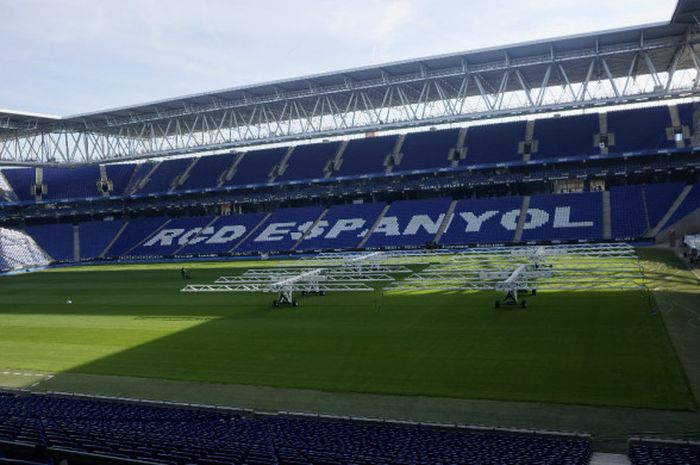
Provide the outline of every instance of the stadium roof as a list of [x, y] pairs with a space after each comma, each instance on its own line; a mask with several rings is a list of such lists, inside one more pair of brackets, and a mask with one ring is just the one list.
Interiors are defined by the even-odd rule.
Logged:
[[[636, 94], [648, 98], [664, 98], [695, 93], [695, 87], [681, 88], [670, 84], [675, 70], [700, 69], [700, 59], [693, 45], [699, 41], [700, 0], [679, 0], [671, 21], [632, 27], [409, 60], [239, 87], [59, 118], [0, 110], [0, 144], [7, 133], [25, 130], [48, 132], [74, 131], [118, 137], [143, 138], [145, 134], [167, 139], [189, 132], [207, 132], [224, 127], [237, 135], [227, 138], [218, 136], [197, 146], [233, 146], [346, 132], [372, 130], [391, 122], [394, 126], [422, 124], [496, 116], [551, 110], [552, 106], [544, 100], [544, 91], [537, 99], [538, 89], [559, 86], [572, 95], [571, 102], [555, 106], [562, 109], [629, 101], [628, 84], [619, 81], [634, 81], [639, 74], [653, 77], [653, 87]], [[99, 159], [140, 156], [184, 148], [170, 141], [166, 144], [144, 144], [95, 155]], [[472, 111], [457, 111], [450, 101], [480, 98], [486, 107]], [[431, 104], [438, 101], [448, 102], [442, 114], [418, 115], [417, 106]], [[503, 95], [522, 92], [527, 101], [521, 108], [505, 108]], [[609, 81], [609, 96], [593, 95], [588, 86], [591, 81]], [[367, 112], [362, 123], [348, 124], [350, 111], [356, 114]], [[660, 72], [670, 76], [667, 82], [661, 82]], [[0, 145], [0, 159], [9, 158]], [[83, 162], [94, 157], [88, 154], [82, 154]], [[400, 106], [405, 116], [395, 114]]]

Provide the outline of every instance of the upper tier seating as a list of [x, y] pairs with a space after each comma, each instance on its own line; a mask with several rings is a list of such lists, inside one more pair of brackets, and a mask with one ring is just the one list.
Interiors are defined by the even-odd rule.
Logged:
[[274, 180], [280, 182], [296, 180], [303, 180], [324, 178], [326, 169], [329, 165], [329, 163], [337, 154], [340, 144], [339, 142], [303, 145], [296, 146], [287, 162], [285, 171]]
[[342, 163], [338, 170], [332, 176], [353, 176], [358, 175], [383, 173], [386, 169], [384, 163], [388, 155], [393, 152], [398, 137], [392, 134], [391, 136], [371, 137], [360, 139], [354, 139], [349, 141], [342, 155]]
[[116, 221], [104, 221], [84, 222], [79, 224], [80, 256], [80, 260], [92, 260], [99, 257], [99, 256], [111, 242], [122, 227], [125, 221], [118, 220]]
[[35, 182], [35, 168], [3, 168], [3, 173], [20, 201], [27, 201], [34, 200], [34, 195], [31, 190], [32, 186]]
[[129, 181], [125, 190], [125, 194], [132, 194], [140, 187], [144, 180], [148, 175], [156, 164], [155, 162], [146, 162], [135, 165], [134, 172]]
[[48, 200], [52, 200], [76, 198], [92, 198], [101, 196], [97, 184], [100, 178], [99, 167], [96, 165], [89, 165], [70, 168], [61, 168], [47, 167], [43, 169], [43, 182], [46, 186], [47, 190], [43, 195], [43, 199]]
[[242, 159], [237, 165], [235, 173], [231, 179], [223, 184], [227, 186], [240, 186], [254, 184], [260, 184], [269, 182], [270, 177], [273, 167], [279, 164], [286, 153], [288, 148], [279, 148], [249, 151], [242, 155]]
[[502, 221], [505, 214], [507, 219], [516, 211], [518, 215], [522, 205], [522, 197], [466, 199], [457, 202], [451, 219], [441, 239], [439, 244], [450, 245], [477, 243], [505, 243], [513, 241], [515, 232], [510, 223]]
[[225, 410], [200, 410], [181, 407], [140, 404], [83, 398], [56, 397], [36, 394], [18, 396], [0, 393], [0, 441], [12, 441], [161, 463], [214, 465], [235, 464], [278, 465], [331, 465], [352, 464], [375, 465], [397, 464], [414, 465], [459, 464], [584, 465], [591, 456], [590, 440], [568, 436], [517, 434], [493, 431], [485, 432], [421, 427], [417, 425], [401, 425], [322, 419], [305, 419], [269, 415], [247, 418]]
[[600, 149], [594, 145], [594, 135], [599, 132], [598, 114], [589, 114], [585, 115], [548, 118], [535, 120], [533, 139], [538, 141], [538, 150], [532, 154], [532, 159], [554, 158], [568, 156], [578, 156], [600, 154]]
[[331, 207], [313, 230], [309, 231], [304, 239], [296, 249], [298, 251], [328, 249], [351, 249], [356, 248], [368, 230], [374, 223], [386, 204], [382, 203], [337, 205]]
[[602, 208], [602, 194], [598, 191], [573, 194], [556, 194], [532, 196], [529, 204], [528, 217], [524, 223], [522, 241], [560, 240], [573, 240], [602, 238], [603, 231]]
[[526, 123], [522, 121], [516, 122], [468, 127], [465, 143], [466, 156], [459, 164], [463, 166], [510, 162], [522, 160], [522, 155], [518, 153], [518, 146], [520, 142], [524, 141], [526, 133]]
[[183, 183], [175, 189], [179, 191], [193, 189], [199, 189], [214, 188], [218, 185], [219, 181], [232, 165], [235, 159], [236, 155], [232, 154], [223, 154], [225, 155], [205, 156], [200, 158], [189, 172], [187, 178]]
[[637, 185], [630, 186], [614, 187], [610, 189], [611, 212], [616, 212], [611, 216], [612, 224], [611, 222], [612, 236], [615, 239], [629, 239], [639, 237], [650, 227], [647, 223], [643, 195], [642, 187]]
[[615, 144], [609, 147], [610, 153], [617, 153], [642, 150], [670, 148], [675, 147], [675, 142], [667, 140], [666, 128], [672, 126], [669, 108], [665, 106], [658, 107], [642, 108], [611, 112], [607, 114], [608, 131], [615, 134]]
[[34, 239], [38, 245], [56, 261], [66, 261], [73, 260], [74, 256], [73, 247], [73, 224], [48, 224], [50, 225], [30, 226], [25, 228], [27, 233]]
[[112, 181], [113, 189], [110, 195], [113, 196], [120, 196], [124, 194], [127, 187], [136, 167], [134, 164], [129, 163], [127, 164], [110, 164], [105, 166], [107, 177], [109, 181]]
[[367, 248], [410, 246], [419, 246], [431, 243], [444, 219], [452, 199], [446, 198], [436, 198], [433, 199], [394, 201], [377, 226], [373, 231], [365, 244]]
[[179, 159], [167, 160], [161, 162], [157, 167], [150, 175], [145, 185], [135, 193], [137, 194], [154, 193], [159, 193], [168, 192], [172, 186], [176, 177], [182, 175], [192, 162], [192, 158], [183, 158]]
[[259, 226], [255, 233], [236, 248], [235, 252], [246, 253], [251, 253], [277, 251], [289, 251], [308, 228], [310, 228], [323, 211], [322, 207], [302, 207], [300, 208], [284, 208], [276, 210], [264, 223]]
[[410, 133], [406, 134], [401, 150], [403, 155], [399, 164], [394, 169], [395, 172], [434, 168], [442, 168], [449, 167], [452, 153], [457, 146], [458, 140], [459, 128], [435, 131]]

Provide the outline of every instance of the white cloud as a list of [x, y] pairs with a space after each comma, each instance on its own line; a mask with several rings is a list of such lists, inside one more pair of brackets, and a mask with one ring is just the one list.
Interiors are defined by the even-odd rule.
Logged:
[[669, 20], [675, 0], [644, 0], [590, 1], [584, 5], [578, 0], [492, 0], [488, 2], [468, 0], [357, 0], [349, 2], [302, 0], [295, 1], [211, 0], [61, 0], [0, 0], [0, 67], [3, 79], [0, 89], [0, 106], [30, 111], [69, 114], [245, 84], [431, 55], [637, 24]]

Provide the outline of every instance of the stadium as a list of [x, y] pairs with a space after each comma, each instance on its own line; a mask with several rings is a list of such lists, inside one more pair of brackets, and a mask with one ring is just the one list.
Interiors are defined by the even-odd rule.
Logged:
[[678, 0], [673, 16], [653, 24], [423, 58], [240, 87], [65, 117], [0, 110], [0, 464], [246, 464], [267, 465], [434, 464], [669, 465], [700, 464], [700, 157], [700, 1]]

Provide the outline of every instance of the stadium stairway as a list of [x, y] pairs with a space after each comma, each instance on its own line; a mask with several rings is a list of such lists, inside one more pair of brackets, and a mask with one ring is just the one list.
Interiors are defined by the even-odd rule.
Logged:
[[454, 211], [458, 201], [454, 199], [450, 204], [447, 211], [442, 223], [441, 224], [435, 237], [432, 242], [434, 244], [438, 244], [440, 241], [444, 233], [449, 226], [452, 220], [454, 215]]
[[628, 456], [623, 454], [604, 453], [598, 452], [593, 452], [589, 465], [631, 465], [631, 462]]
[[603, 239], [612, 239], [612, 224], [611, 209], [610, 190], [602, 191], [602, 203], [603, 225]]
[[524, 196], [522, 202], [521, 208], [515, 232], [513, 238], [513, 242], [517, 243], [522, 241], [523, 231], [525, 222], [527, 218], [527, 213], [529, 208], [530, 200], [530, 196]]
[[98, 254], [98, 258], [105, 258], [106, 254], [120, 237], [129, 224], [126, 220], [115, 235], [102, 251]]
[[317, 226], [324, 218], [328, 212], [330, 208], [325, 208], [312, 224], [308, 227], [297, 241], [293, 245], [290, 250], [292, 251], [296, 251], [297, 247], [306, 239], [308, 238]]
[[382, 210], [379, 215], [375, 221], [369, 229], [358, 245], [358, 248], [363, 248], [373, 233], [379, 225], [392, 204], [388, 203]]

